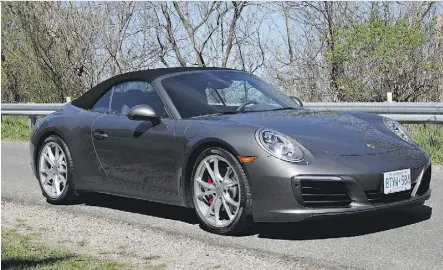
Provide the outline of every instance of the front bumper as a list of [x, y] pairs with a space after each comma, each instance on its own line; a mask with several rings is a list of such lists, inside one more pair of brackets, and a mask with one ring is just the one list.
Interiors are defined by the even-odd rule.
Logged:
[[257, 220], [255, 217], [255, 221], [262, 222], [298, 222], [303, 220], [320, 218], [328, 216], [338, 216], [362, 213], [367, 212], [375, 212], [398, 209], [407, 208], [423, 205], [424, 202], [430, 198], [431, 194], [431, 188], [426, 193], [420, 196], [412, 197], [410, 199], [388, 203], [373, 205], [356, 203], [352, 202], [349, 207], [329, 208], [310, 208], [286, 210], [269, 211], [266, 215], [262, 215]]
[[[417, 152], [414, 157], [402, 155], [392, 157], [394, 153], [362, 157], [354, 157], [330, 159], [326, 162], [317, 166], [296, 165], [292, 166], [281, 162], [268, 159], [247, 166], [248, 176], [251, 182], [253, 200], [252, 207], [254, 220], [258, 222], [293, 222], [333, 215], [345, 215], [366, 212], [373, 212], [422, 205], [431, 195], [430, 183], [431, 179], [431, 165], [428, 156]], [[412, 186], [411, 190], [387, 195], [383, 194], [383, 172], [393, 171], [407, 168], [411, 168], [411, 180]], [[333, 193], [335, 197], [327, 195], [323, 199], [315, 193], [310, 194], [303, 188], [320, 188], [314, 185], [305, 185], [311, 181], [317, 181], [328, 184], [321, 193]], [[339, 198], [334, 201], [329, 198]]]

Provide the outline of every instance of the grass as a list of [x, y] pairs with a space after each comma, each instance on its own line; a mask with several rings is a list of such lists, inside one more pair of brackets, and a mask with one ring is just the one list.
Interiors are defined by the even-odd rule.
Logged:
[[19, 234], [15, 230], [2, 228], [1, 237], [1, 267], [4, 269], [27, 269], [31, 268], [37, 270], [62, 269], [102, 269], [107, 270], [129, 268], [122, 263], [102, 260], [93, 257], [77, 255], [65, 250], [58, 249], [36, 242], [31, 236]]
[[1, 125], [1, 139], [14, 140], [28, 140], [30, 136], [31, 130], [29, 127], [29, 118], [26, 116], [2, 116]]
[[[431, 124], [409, 124], [404, 126], [406, 126], [414, 140], [426, 150], [430, 154], [432, 162], [435, 164], [443, 164], [443, 125]], [[28, 118], [25, 116], [3, 116], [2, 118], [1, 139], [14, 140], [28, 140], [31, 132], [28, 122]]]
[[415, 125], [410, 124], [405, 126], [409, 131], [415, 142], [422, 146], [429, 154], [431, 158], [431, 161], [435, 164], [443, 164], [443, 125], [431, 124], [413, 124]]

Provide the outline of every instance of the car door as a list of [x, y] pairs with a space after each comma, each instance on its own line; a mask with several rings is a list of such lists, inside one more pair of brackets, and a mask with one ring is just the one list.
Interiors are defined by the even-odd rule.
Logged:
[[[101, 166], [94, 149], [93, 141], [91, 143], [91, 128], [93, 123], [106, 112], [109, 110], [109, 107], [111, 95], [111, 91], [109, 90], [100, 97], [90, 108], [78, 115], [78, 118], [83, 118], [75, 126], [81, 129], [85, 129], [85, 138], [77, 138], [71, 147], [80, 148], [80, 151], [72, 151], [73, 157], [76, 162], [75, 164], [76, 172], [76, 188], [94, 191], [98, 190], [106, 192], [107, 191], [112, 190], [116, 187], [109, 181], [109, 179]], [[73, 155], [78, 154], [78, 157]]]
[[[177, 182], [175, 174], [175, 142], [174, 138], [175, 120], [170, 118], [161, 99], [155, 90], [149, 83], [142, 81], [127, 81], [114, 86], [112, 90], [111, 101], [109, 110], [96, 120], [92, 126], [92, 138], [96, 153], [101, 165], [111, 181], [122, 186], [121, 190], [115, 192], [130, 196], [132, 192], [136, 198], [141, 190], [148, 193], [157, 192], [177, 193]], [[150, 121], [134, 120], [127, 119], [127, 114], [131, 108], [140, 104], [150, 105], [161, 118], [160, 123], [154, 123]]]

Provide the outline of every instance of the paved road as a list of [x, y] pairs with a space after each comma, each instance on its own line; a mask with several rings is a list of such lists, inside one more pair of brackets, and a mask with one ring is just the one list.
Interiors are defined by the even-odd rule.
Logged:
[[98, 218], [124, 221], [129, 226], [145, 227], [159, 230], [181, 237], [196, 239], [224, 248], [244, 249], [259, 254], [271, 254], [277, 257], [312, 262], [333, 268], [388, 269], [443, 269], [443, 168], [434, 166], [432, 182], [433, 195], [426, 205], [412, 210], [391, 212], [380, 215], [361, 215], [342, 218], [331, 218], [321, 221], [304, 222], [296, 224], [258, 224], [251, 235], [239, 237], [224, 237], [211, 234], [200, 229], [193, 211], [182, 208], [105, 195], [89, 196], [84, 204], [65, 206], [49, 206], [41, 196], [36, 180], [33, 178], [29, 164], [28, 148], [26, 143], [18, 143], [2, 142], [1, 161], [2, 176], [1, 187], [2, 200], [14, 201], [48, 207], [63, 207], [65, 211], [80, 215], [93, 215]]

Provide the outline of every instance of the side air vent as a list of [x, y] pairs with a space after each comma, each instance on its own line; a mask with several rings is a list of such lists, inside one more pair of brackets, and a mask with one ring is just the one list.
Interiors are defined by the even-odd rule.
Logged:
[[348, 190], [345, 182], [338, 181], [322, 180], [301, 180], [301, 187], [302, 195], [304, 206], [309, 207], [342, 207], [347, 206], [351, 203], [351, 199], [348, 193]]

